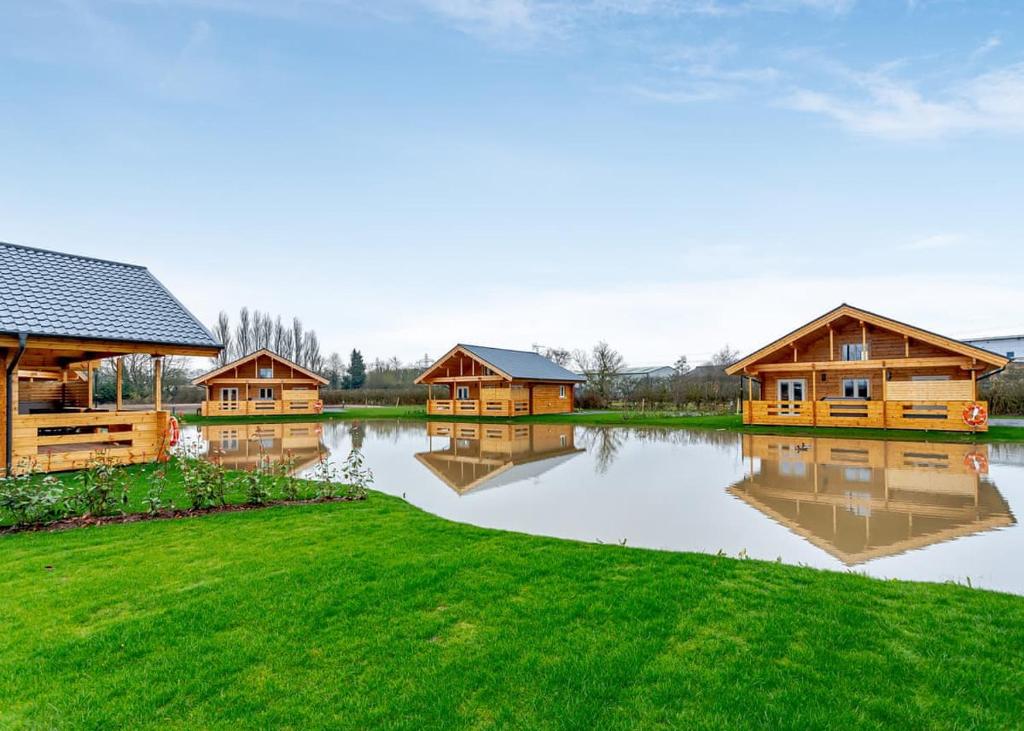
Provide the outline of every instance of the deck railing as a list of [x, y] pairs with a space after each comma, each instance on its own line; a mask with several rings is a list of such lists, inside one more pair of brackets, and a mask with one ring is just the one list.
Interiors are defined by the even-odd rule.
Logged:
[[899, 400], [877, 401], [853, 400], [836, 400], [832, 401], [744, 401], [743, 423], [749, 425], [807, 426], [960, 431], [987, 431], [987, 424], [974, 428], [964, 422], [962, 415], [964, 409], [975, 402], [967, 400], [939, 401], [909, 401]]
[[[260, 399], [248, 401], [203, 401], [201, 407], [201, 415], [206, 416], [251, 415], [270, 415], [288, 413], [304, 413], [311, 414], [316, 412], [316, 398], [303, 397], [296, 399], [288, 398], [281, 400]], [[300, 391], [295, 393], [306, 394], [311, 393], [315, 396], [317, 392], [309, 391]], [[289, 396], [287, 390], [284, 395]]]
[[34, 470], [49, 472], [84, 468], [99, 456], [123, 464], [147, 463], [156, 459], [164, 452], [168, 414], [162, 411], [98, 412], [18, 415], [13, 418], [12, 451], [12, 471], [19, 472]]
[[477, 415], [499, 417], [506, 417], [529, 414], [529, 400], [428, 400], [427, 405], [427, 414], [432, 415]]

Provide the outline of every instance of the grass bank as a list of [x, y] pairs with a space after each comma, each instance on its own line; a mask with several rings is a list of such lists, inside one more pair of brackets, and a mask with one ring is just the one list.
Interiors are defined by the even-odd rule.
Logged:
[[482, 529], [439, 519], [377, 492], [366, 502], [296, 507], [1, 538], [0, 574], [0, 698], [0, 728], [508, 728], [887, 728], [994, 728], [1018, 725], [1024, 705], [1019, 689], [1024, 667], [1024, 599], [957, 586], [891, 582], [761, 562], [568, 542]]
[[[719, 429], [753, 434], [936, 442], [947, 443], [1001, 442], [1024, 442], [1024, 427], [991, 426], [987, 433], [981, 434], [916, 430], [893, 430], [850, 428], [743, 426], [739, 415], [715, 415], [683, 416], [654, 412], [599, 411], [556, 415], [535, 415], [512, 418], [485, 419], [498, 423], [567, 423], [600, 426], [644, 426], [670, 428]], [[185, 422], [199, 425], [214, 424], [348, 420], [377, 418], [444, 421], [478, 422], [482, 417], [457, 417], [427, 416], [424, 407], [400, 407], [356, 408], [316, 415], [284, 415], [260, 417], [209, 417], [183, 416]]]

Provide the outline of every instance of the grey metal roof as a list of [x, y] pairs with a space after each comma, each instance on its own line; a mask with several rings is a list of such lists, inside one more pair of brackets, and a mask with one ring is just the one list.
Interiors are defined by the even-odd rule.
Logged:
[[662, 365], [664, 366], [651, 366], [629, 367], [624, 368], [618, 371], [617, 375], [623, 376], [638, 375], [646, 375], [653, 372], [663, 370], [673, 370], [675, 369], [671, 366]]
[[529, 380], [573, 382], [584, 382], [585, 378], [562, 367], [533, 351], [522, 351], [463, 344], [459, 346], [513, 378]]
[[0, 242], [0, 332], [21, 333], [40, 336], [100, 339], [188, 346], [219, 347], [217, 340], [145, 267], [96, 259]]

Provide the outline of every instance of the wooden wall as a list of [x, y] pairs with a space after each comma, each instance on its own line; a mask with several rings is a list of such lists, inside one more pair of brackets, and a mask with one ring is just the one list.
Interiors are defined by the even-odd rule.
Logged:
[[[866, 378], [870, 381], [869, 392], [871, 400], [882, 400], [883, 396], [882, 380], [883, 376], [881, 369], [873, 369], [861, 371], [820, 371], [815, 373], [805, 370], [794, 369], [793, 371], [764, 373], [760, 376], [764, 400], [776, 400], [778, 396], [777, 382], [781, 379], [806, 379], [806, 387], [805, 400], [811, 400], [814, 394], [819, 401], [826, 397], [834, 398], [843, 396], [843, 380]], [[914, 376], [949, 376], [950, 380], [970, 380], [970, 372], [954, 366], [950, 367], [899, 369], [893, 369], [891, 381], [896, 382], [912, 381]], [[816, 386], [812, 386], [812, 378], [816, 379]], [[821, 380], [824, 373], [825, 381]], [[816, 387], [816, 394], [812, 388]]]
[[566, 398], [559, 398], [560, 385], [556, 384], [534, 384], [531, 388], [531, 413], [536, 414], [559, 413], [571, 413], [573, 409], [573, 384], [565, 384]]
[[6, 436], [7, 432], [6, 415], [6, 378], [7, 354], [0, 354], [0, 474], [4, 473], [6, 465]]
[[[906, 351], [904, 338], [902, 334], [867, 325], [868, 354], [871, 359], [890, 359], [904, 357]], [[797, 362], [829, 361], [830, 338], [827, 329], [820, 333], [797, 343]], [[858, 344], [862, 342], [861, 326], [857, 321], [850, 319], [836, 321], [833, 327], [833, 336], [835, 351], [834, 360], [841, 360], [842, 344], [853, 343]], [[953, 353], [910, 338], [910, 358], [952, 356]], [[784, 348], [763, 362], [768, 363], [793, 362], [792, 349]]]

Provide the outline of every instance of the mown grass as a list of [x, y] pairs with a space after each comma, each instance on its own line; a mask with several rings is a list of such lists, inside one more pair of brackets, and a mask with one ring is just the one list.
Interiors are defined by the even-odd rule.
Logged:
[[375, 492], [367, 502], [296, 507], [0, 538], [4, 561], [0, 563], [0, 728], [669, 728], [1010, 728], [1018, 725], [1024, 708], [1024, 599], [957, 586], [891, 582], [761, 562], [578, 543], [482, 529], [439, 519]]
[[988, 432], [979, 434], [917, 430], [897, 430], [787, 426], [743, 426], [740, 415], [679, 415], [657, 412], [601, 411], [566, 414], [534, 415], [508, 418], [462, 417], [427, 415], [424, 407], [405, 407], [356, 408], [316, 415], [287, 415], [256, 417], [209, 417], [187, 416], [183, 418], [186, 423], [203, 424], [292, 422], [318, 420], [348, 420], [382, 418], [417, 420], [477, 422], [482, 419], [499, 423], [564, 423], [599, 426], [645, 426], [696, 429], [721, 429], [751, 434], [937, 442], [945, 443], [1006, 442], [1024, 442], [1024, 427], [991, 426]]

